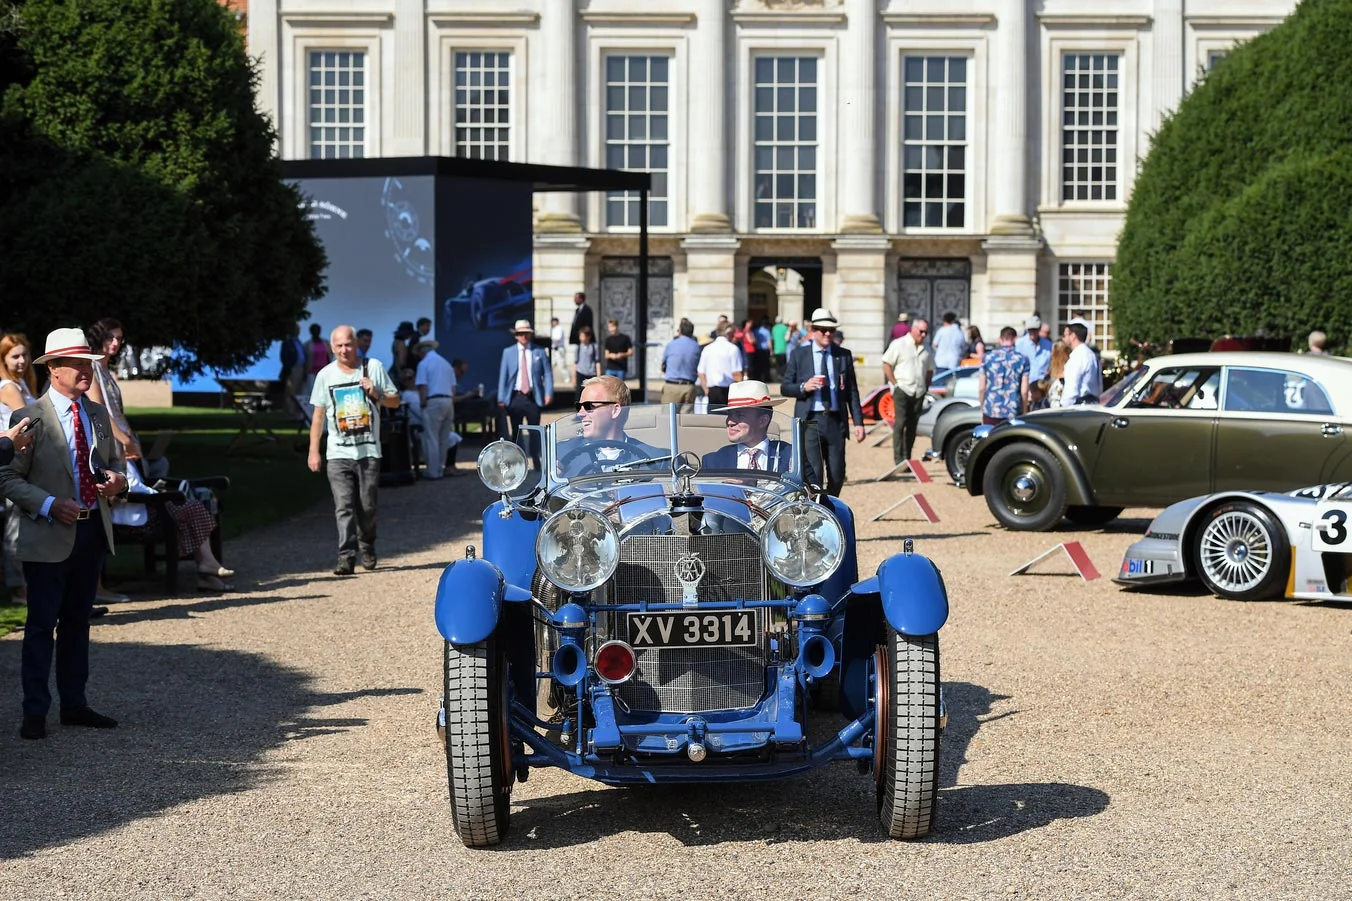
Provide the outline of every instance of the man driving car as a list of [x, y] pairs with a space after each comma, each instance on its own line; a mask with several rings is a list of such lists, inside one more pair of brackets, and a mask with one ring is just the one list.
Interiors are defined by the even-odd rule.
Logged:
[[670, 453], [626, 435], [625, 428], [631, 403], [630, 390], [624, 381], [613, 376], [599, 376], [585, 380], [576, 408], [581, 432], [580, 436], [560, 442], [556, 449], [558, 473], [565, 478], [592, 473], [613, 471], [622, 465], [657, 458], [665, 463]]
[[771, 398], [766, 383], [756, 380], [747, 380], [730, 385], [727, 406], [712, 409], [709, 413], [726, 415], [729, 445], [704, 455], [702, 462], [704, 469], [766, 470], [781, 473], [790, 469], [792, 461], [792, 445], [781, 440], [768, 438], [767, 434], [772, 417], [772, 407], [784, 402], [786, 398]]

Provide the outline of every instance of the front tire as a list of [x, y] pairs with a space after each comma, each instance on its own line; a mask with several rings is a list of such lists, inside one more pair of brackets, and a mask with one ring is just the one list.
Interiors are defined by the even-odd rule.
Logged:
[[1290, 567], [1290, 547], [1284, 529], [1265, 508], [1245, 500], [1220, 505], [1208, 512], [1208, 517], [1194, 538], [1192, 548], [1200, 577], [1209, 590], [1222, 597], [1238, 600], [1255, 600], [1281, 596]]
[[959, 428], [945, 441], [944, 460], [949, 475], [955, 484], [960, 485], [964, 484], [967, 461], [976, 442], [973, 433], [975, 427]]
[[1059, 462], [1054, 455], [1042, 447], [1029, 442], [1017, 442], [1001, 449], [994, 454], [984, 474], [983, 489], [990, 510], [1000, 523], [1010, 530], [1047, 531], [1059, 522], [1067, 508], [1066, 476]]
[[923, 839], [932, 829], [936, 813], [940, 752], [940, 672], [937, 634], [918, 637], [902, 635], [888, 625], [886, 642], [878, 647], [875, 698], [878, 722], [875, 732], [875, 768], [877, 808], [881, 826], [891, 839]]
[[498, 648], [495, 636], [482, 643], [462, 647], [445, 642], [445, 669], [444, 702], [446, 718], [446, 752], [452, 817], [456, 832], [467, 847], [480, 848], [498, 844], [508, 834], [512, 780], [508, 726], [508, 685], [506, 661]]

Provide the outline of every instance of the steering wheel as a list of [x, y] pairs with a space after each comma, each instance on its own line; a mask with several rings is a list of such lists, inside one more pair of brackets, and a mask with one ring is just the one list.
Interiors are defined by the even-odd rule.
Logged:
[[[583, 443], [566, 454], [559, 460], [558, 467], [565, 476], [569, 475], [572, 461], [579, 457], [587, 457], [587, 467], [571, 475], [582, 474], [588, 471], [599, 471], [602, 464], [616, 464], [647, 459], [647, 454], [625, 441], [610, 439], [583, 439]], [[606, 447], [620, 451], [620, 456], [613, 459], [602, 460], [598, 452]]]

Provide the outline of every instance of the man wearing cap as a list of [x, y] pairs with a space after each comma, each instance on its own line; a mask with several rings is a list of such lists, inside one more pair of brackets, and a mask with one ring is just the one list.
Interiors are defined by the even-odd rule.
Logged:
[[736, 383], [729, 388], [728, 406], [714, 409], [709, 412], [726, 416], [729, 445], [704, 455], [702, 462], [705, 469], [763, 470], [779, 473], [787, 471], [792, 465], [792, 445], [781, 440], [767, 438], [773, 408], [788, 398], [771, 398], [767, 384], [758, 380], [747, 380]]
[[661, 367], [665, 378], [660, 401], [664, 404], [675, 403], [681, 404], [681, 412], [693, 412], [696, 395], [696, 382], [702, 349], [695, 339], [693, 322], [683, 318], [680, 322], [677, 336], [664, 348]]
[[48, 334], [45, 354], [33, 362], [47, 364], [52, 385], [40, 399], [13, 414], [18, 421], [32, 420], [31, 447], [0, 468], [0, 494], [16, 503], [26, 515], [19, 521], [18, 550], [28, 588], [28, 617], [22, 647], [23, 718], [20, 733], [24, 739], [44, 739], [51, 700], [48, 682], [54, 655], [62, 725], [113, 729], [117, 721], [90, 709], [85, 695], [89, 663], [89, 622], [105, 553], [113, 549], [112, 521], [108, 501], [126, 491], [127, 481], [122, 473], [104, 469], [101, 460], [112, 460], [115, 441], [106, 408], [84, 398], [93, 377], [93, 363], [103, 357], [91, 351], [82, 329], [64, 327]]
[[882, 368], [885, 380], [890, 387], [894, 410], [893, 433], [893, 445], [894, 466], [911, 459], [918, 428], [918, 422], [923, 412], [925, 397], [934, 374], [935, 365], [925, 342], [929, 327], [928, 320], [918, 319], [910, 327], [907, 334], [891, 342], [882, 357]]
[[1050, 339], [1042, 335], [1043, 324], [1038, 314], [1034, 313], [1026, 319], [1024, 324], [1025, 332], [1015, 343], [1015, 349], [1027, 359], [1029, 364], [1029, 409], [1034, 409], [1041, 405], [1045, 392], [1038, 386], [1048, 379], [1053, 343]]
[[[533, 345], [534, 331], [529, 320], [516, 320], [513, 332], [517, 342], [503, 350], [500, 365], [498, 389], [499, 433], [504, 437], [519, 430], [522, 424], [539, 425], [542, 409], [553, 402], [553, 383], [552, 370], [545, 351]], [[540, 467], [540, 452], [537, 436], [530, 435], [529, 452], [538, 471]]]
[[902, 312], [898, 315], [898, 319], [892, 328], [890, 335], [890, 340], [894, 340], [906, 336], [910, 330], [910, 318], [908, 312]]
[[453, 401], [456, 378], [452, 365], [437, 352], [438, 341], [424, 337], [414, 346], [414, 355], [418, 360], [415, 376], [422, 426], [422, 441], [425, 466], [424, 479], [441, 479], [445, 473], [445, 462], [448, 454], [450, 435], [454, 422], [454, 406]]
[[790, 356], [781, 388], [781, 395], [797, 398], [794, 415], [806, 423], [806, 477], [812, 483], [822, 485], [821, 457], [826, 456], [826, 491], [833, 496], [839, 496], [846, 477], [845, 449], [850, 421], [854, 423], [855, 441], [862, 442], [864, 438], [863, 418], [852, 354], [832, 341], [839, 323], [828, 309], [818, 307], [810, 318], [812, 342], [796, 349]]

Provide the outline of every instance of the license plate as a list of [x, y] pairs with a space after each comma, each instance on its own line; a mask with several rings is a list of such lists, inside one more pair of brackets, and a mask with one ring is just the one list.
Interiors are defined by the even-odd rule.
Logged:
[[748, 610], [714, 612], [628, 613], [630, 645], [637, 649], [704, 647], [739, 647], [756, 645], [758, 637], [756, 611]]

